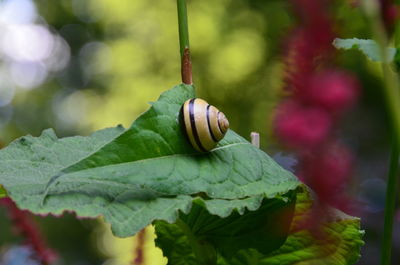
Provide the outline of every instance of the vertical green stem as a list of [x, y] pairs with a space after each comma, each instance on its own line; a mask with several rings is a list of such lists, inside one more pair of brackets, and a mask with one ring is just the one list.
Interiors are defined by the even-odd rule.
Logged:
[[[399, 173], [399, 169], [400, 131], [400, 94], [398, 76], [392, 71], [385, 55], [382, 66], [385, 82], [386, 99], [391, 120], [391, 124], [393, 132], [390, 164], [387, 182], [386, 193], [384, 219], [384, 226], [383, 239], [381, 249], [381, 265], [391, 265], [391, 258], [393, 226], [395, 216], [396, 202], [396, 191], [398, 183]], [[388, 44], [386, 41], [386, 45], [380, 47], [386, 48]], [[387, 49], [381, 53], [386, 54]]]
[[398, 76], [391, 70], [389, 62], [387, 60], [387, 53], [388, 41], [381, 41], [381, 45], [383, 58], [382, 68], [385, 82], [385, 90], [386, 100], [391, 120], [391, 124], [394, 136], [392, 140], [392, 149], [390, 165], [387, 183], [385, 206], [383, 239], [381, 253], [381, 265], [390, 265], [391, 263], [392, 235], [393, 231], [393, 225], [395, 216], [396, 198], [396, 189], [398, 176], [398, 172], [400, 133], [400, 94]]
[[386, 200], [385, 211], [384, 228], [382, 248], [381, 257], [381, 265], [390, 265], [391, 258], [392, 238], [393, 226], [395, 211], [396, 195], [396, 191], [398, 183], [399, 163], [399, 147], [396, 141], [394, 145], [393, 143], [390, 165], [388, 182], [387, 183]]
[[180, 45], [180, 49], [181, 57], [183, 57], [185, 48], [190, 48], [189, 45], [189, 41], [188, 22], [187, 13], [186, 0], [177, 0], [178, 16], [179, 35]]
[[177, 0], [178, 19], [179, 33], [180, 50], [181, 60], [181, 71], [182, 79], [183, 83], [188, 84], [193, 84], [192, 77], [192, 70], [190, 54], [189, 38], [188, 23], [187, 13], [186, 0]]
[[379, 44], [382, 61], [382, 68], [385, 85], [385, 90], [384, 88], [387, 108], [390, 115], [393, 139], [392, 142], [392, 150], [387, 185], [385, 208], [384, 227], [383, 239], [381, 253], [381, 265], [390, 265], [391, 261], [392, 238], [396, 201], [396, 192], [399, 170], [398, 170], [400, 143], [400, 86], [397, 74], [392, 71], [390, 63], [388, 60], [388, 48], [389, 42], [387, 34], [380, 15], [380, 6], [378, 1], [365, 1], [364, 3], [366, 12], [372, 22], [373, 30], [376, 39]]
[[387, 107], [390, 116], [392, 129], [394, 136], [393, 145], [400, 145], [400, 86], [397, 74], [392, 71], [390, 63], [386, 62], [388, 57], [387, 54], [388, 41], [385, 42], [381, 42], [381, 46], [385, 47], [381, 52], [384, 56], [383, 57], [384, 61], [382, 64], [382, 69], [384, 77], [385, 85], [385, 90], [384, 88], [385, 94]]
[[[382, 56], [383, 60], [382, 67], [385, 83], [385, 94], [393, 132], [391, 160], [387, 183], [384, 220], [384, 229], [381, 253], [381, 265], [391, 265], [392, 236], [393, 230], [393, 225], [395, 216], [396, 198], [396, 188], [398, 180], [398, 172], [400, 133], [400, 89], [398, 77], [391, 69], [388, 60], [387, 52], [388, 42], [386, 39], [381, 39], [380, 43]], [[380, 30], [384, 30], [383, 25]]]
[[375, 32], [381, 48], [381, 53], [383, 61], [382, 68], [385, 84], [385, 93], [387, 105], [391, 121], [392, 131], [392, 146], [390, 163], [386, 191], [384, 219], [384, 228], [381, 249], [381, 265], [391, 265], [391, 258], [393, 226], [394, 222], [396, 205], [396, 191], [398, 183], [399, 169], [400, 132], [400, 87], [398, 77], [392, 70], [389, 62], [388, 61], [387, 48], [389, 44], [387, 37], [384, 33], [385, 31], [381, 20], [379, 19], [377, 23]]

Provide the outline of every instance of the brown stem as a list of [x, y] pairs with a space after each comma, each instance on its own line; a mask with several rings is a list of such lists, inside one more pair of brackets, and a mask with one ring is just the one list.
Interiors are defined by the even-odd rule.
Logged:
[[47, 265], [53, 263], [57, 257], [55, 253], [52, 249], [48, 248], [38, 226], [36, 224], [32, 219], [30, 213], [26, 211], [20, 210], [13, 201], [9, 198], [0, 199], [0, 206], [4, 206], [7, 210], [10, 219], [15, 229], [15, 231], [23, 237], [26, 245], [28, 245], [34, 252], [35, 258], [43, 265]]
[[192, 65], [191, 60], [190, 51], [188, 47], [187, 46], [184, 50], [182, 58], [181, 66], [181, 70], [182, 82], [189, 85], [193, 84], [192, 73]]
[[135, 253], [136, 257], [133, 261], [132, 265], [140, 265], [144, 264], [144, 249], [146, 229], [143, 229], [138, 233], [137, 238], [137, 246], [135, 250]]

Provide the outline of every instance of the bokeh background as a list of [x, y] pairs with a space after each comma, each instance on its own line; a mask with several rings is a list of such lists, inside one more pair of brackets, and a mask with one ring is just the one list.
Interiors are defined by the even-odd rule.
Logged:
[[[149, 107], [148, 103], [157, 99], [160, 93], [180, 83], [180, 65], [176, 5], [175, 0], [56, 0], [0, 0], [0, 143], [6, 145], [17, 137], [28, 134], [38, 136], [44, 128], [54, 128], [58, 136], [87, 135], [96, 130], [121, 124], [127, 127], [141, 113]], [[194, 76], [198, 95], [223, 110], [230, 120], [231, 128], [247, 138], [252, 130], [261, 133], [261, 148], [273, 156], [286, 167], [292, 168], [297, 158], [279, 145], [271, 126], [275, 108], [283, 95], [283, 77], [282, 44], [295, 23], [289, 1], [277, 0], [189, 0], [188, 5], [190, 36]], [[362, 95], [357, 106], [348, 112], [338, 128], [338, 135], [352, 150], [356, 157], [354, 174], [347, 188], [357, 206], [354, 213], [361, 217], [366, 241], [359, 264], [378, 265], [380, 241], [382, 237], [384, 200], [389, 151], [389, 129], [383, 97], [381, 75], [378, 64], [368, 61], [359, 52], [338, 53], [336, 64], [356, 74], [362, 85]], [[120, 239], [113, 237], [108, 226], [101, 220], [77, 220], [72, 213], [60, 217], [34, 217], [49, 244], [59, 255], [57, 264], [127, 265], [134, 260], [137, 238]], [[335, 26], [340, 37], [371, 38], [369, 26], [361, 11], [346, 1], [333, 1], [331, 12], [336, 20]], [[20, 247], [22, 239], [14, 234], [4, 209], [0, 207], [0, 265], [20, 264], [27, 251]], [[167, 264], [160, 251], [154, 247], [152, 227], [146, 233], [144, 260], [147, 265]], [[399, 264], [400, 238], [400, 211], [395, 224], [393, 264]]]

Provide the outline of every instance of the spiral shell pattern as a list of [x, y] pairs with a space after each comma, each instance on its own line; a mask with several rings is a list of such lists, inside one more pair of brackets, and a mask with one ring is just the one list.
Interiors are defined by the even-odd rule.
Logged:
[[215, 107], [203, 100], [198, 98], [194, 98], [186, 101], [181, 108], [180, 115], [181, 123], [186, 134], [192, 146], [197, 150], [201, 152], [206, 152], [212, 150], [222, 138], [223, 138], [229, 127], [229, 122], [224, 114]]

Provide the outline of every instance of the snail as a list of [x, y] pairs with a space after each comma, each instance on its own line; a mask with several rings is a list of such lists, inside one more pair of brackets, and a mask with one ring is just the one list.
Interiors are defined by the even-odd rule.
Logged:
[[223, 138], [229, 127], [229, 123], [225, 115], [215, 107], [207, 103], [204, 99], [194, 98], [186, 101], [182, 106], [180, 112], [180, 117], [181, 125], [192, 146], [197, 150], [201, 152], [206, 152], [212, 150], [222, 138]]

